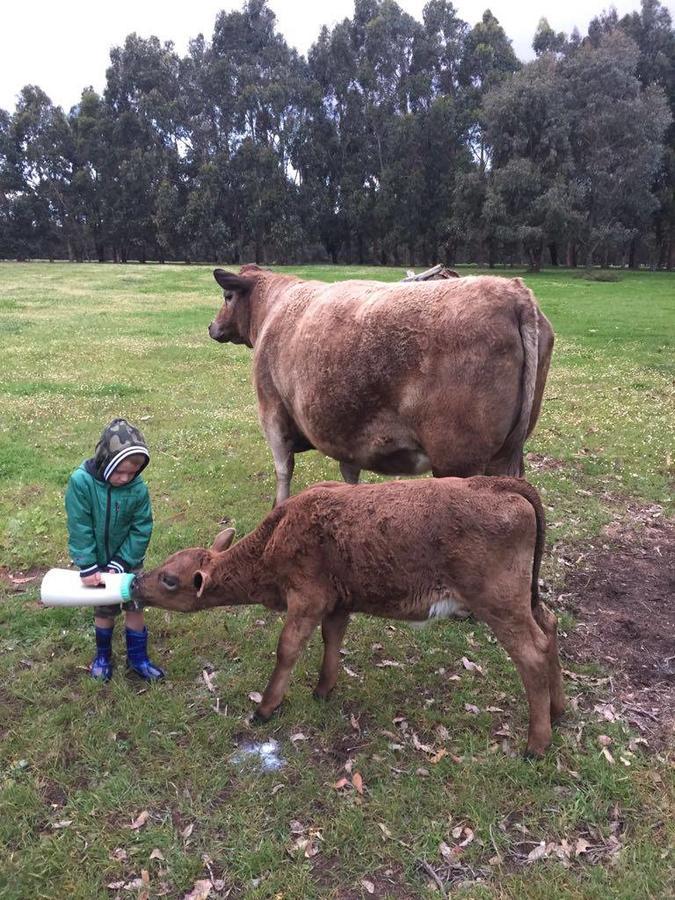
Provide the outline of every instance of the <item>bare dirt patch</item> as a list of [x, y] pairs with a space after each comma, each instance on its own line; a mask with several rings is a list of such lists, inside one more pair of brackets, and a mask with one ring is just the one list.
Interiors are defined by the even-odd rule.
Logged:
[[622, 703], [626, 719], [665, 741], [672, 736], [675, 719], [675, 522], [665, 517], [660, 507], [630, 507], [627, 515], [605, 527], [598, 541], [570, 558], [573, 563], [566, 578], [561, 602], [578, 620], [576, 627], [561, 642], [563, 654], [577, 662], [598, 662], [609, 672], [615, 699]]

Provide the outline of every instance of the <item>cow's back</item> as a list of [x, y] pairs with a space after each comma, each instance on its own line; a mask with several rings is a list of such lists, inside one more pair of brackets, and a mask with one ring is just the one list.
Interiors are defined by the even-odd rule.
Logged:
[[[480, 455], [495, 453], [514, 424], [520, 396], [523, 349], [519, 327], [519, 308], [534, 305], [531, 293], [519, 280], [485, 276], [424, 283], [381, 284], [376, 282], [348, 281], [326, 285], [312, 281], [289, 285], [286, 297], [270, 313], [256, 345], [255, 370], [260, 399], [276, 394], [308, 441], [323, 453], [374, 471], [407, 473], [417, 471], [404, 457], [423, 451], [432, 431], [444, 423], [445, 435], [462, 433], [475, 445], [474, 433], [480, 435]], [[403, 460], [401, 468], [388, 468], [389, 460]]]

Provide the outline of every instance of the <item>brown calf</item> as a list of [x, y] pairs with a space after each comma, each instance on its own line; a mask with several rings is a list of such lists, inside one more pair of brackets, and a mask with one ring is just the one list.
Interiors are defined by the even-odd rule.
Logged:
[[221, 532], [211, 550], [200, 548], [182, 550], [137, 580], [133, 595], [147, 604], [187, 612], [218, 606], [260, 603], [271, 609], [288, 613], [278, 642], [277, 663], [256, 715], [266, 721], [283, 700], [292, 668], [317, 625], [322, 625], [324, 655], [315, 695], [324, 699], [334, 687], [340, 667], [339, 651], [350, 615], [355, 612], [415, 622], [470, 614], [489, 625], [514, 662], [524, 683], [530, 711], [527, 752], [540, 756], [551, 741], [551, 722], [561, 715], [565, 704], [557, 649], [556, 618], [538, 598], [538, 574], [544, 542], [543, 508], [535, 489], [522, 479], [478, 476], [467, 479], [447, 478], [351, 486], [327, 482], [307, 489], [274, 509], [254, 531], [230, 548], [235, 530]]

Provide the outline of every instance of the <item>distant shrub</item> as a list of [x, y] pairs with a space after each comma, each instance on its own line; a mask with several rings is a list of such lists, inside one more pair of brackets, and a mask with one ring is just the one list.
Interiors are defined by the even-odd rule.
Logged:
[[616, 272], [604, 271], [586, 271], [579, 276], [585, 280], [595, 282], [618, 282], [622, 280]]

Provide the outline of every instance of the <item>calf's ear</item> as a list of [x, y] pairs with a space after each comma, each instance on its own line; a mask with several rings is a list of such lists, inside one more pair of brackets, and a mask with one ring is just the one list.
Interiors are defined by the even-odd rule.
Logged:
[[235, 528], [227, 528], [220, 532], [215, 539], [211, 549], [215, 552], [221, 552], [229, 548], [235, 535]]
[[204, 592], [210, 584], [211, 578], [210, 574], [206, 571], [202, 570], [197, 570], [193, 575], [193, 585], [197, 593], [197, 598], [201, 598]]
[[253, 282], [249, 279], [224, 270], [220, 268], [216, 268], [213, 272], [214, 277], [218, 284], [226, 291], [230, 291], [244, 293], [250, 291]]

